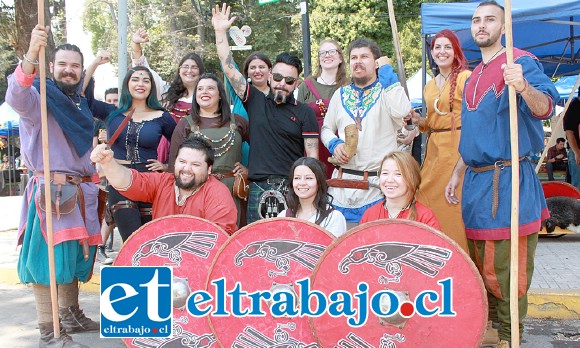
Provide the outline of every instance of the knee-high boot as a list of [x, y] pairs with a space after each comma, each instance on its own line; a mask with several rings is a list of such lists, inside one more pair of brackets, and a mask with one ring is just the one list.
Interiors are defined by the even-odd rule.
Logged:
[[59, 314], [62, 324], [67, 333], [87, 332], [92, 331], [98, 331], [100, 328], [100, 323], [92, 320], [84, 315], [83, 311], [80, 307], [78, 301], [79, 292], [78, 283], [78, 279], [75, 277], [72, 283], [66, 284], [58, 284], [59, 310]]
[[73, 341], [71, 337], [67, 334], [62, 325], [59, 324], [60, 330], [60, 338], [54, 338], [54, 328], [52, 318], [52, 312], [50, 292], [50, 287], [38, 284], [33, 284], [32, 288], [35, 298], [40, 334], [39, 348], [87, 348], [89, 347]]

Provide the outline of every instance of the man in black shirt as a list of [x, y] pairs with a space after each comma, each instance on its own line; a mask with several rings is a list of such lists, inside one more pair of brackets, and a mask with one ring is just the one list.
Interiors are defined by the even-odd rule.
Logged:
[[248, 206], [247, 222], [251, 223], [262, 218], [275, 217], [281, 210], [286, 209], [284, 195], [286, 191], [287, 177], [293, 162], [304, 155], [317, 158], [318, 154], [318, 125], [313, 110], [306, 105], [297, 102], [293, 96], [302, 67], [300, 60], [295, 56], [285, 52], [277, 56], [269, 81], [271, 90], [268, 97], [247, 82], [245, 77], [236, 69], [227, 39], [227, 32], [236, 17], [230, 18], [230, 7], [224, 4], [222, 8], [217, 5], [212, 11], [212, 23], [215, 30], [217, 52], [226, 76], [236, 93], [242, 100], [248, 113], [250, 129], [249, 178], [251, 182]]
[[564, 117], [564, 128], [569, 145], [568, 158], [568, 168], [571, 179], [571, 184], [580, 190], [580, 138], [579, 134], [580, 130], [580, 100], [576, 97], [571, 103]]

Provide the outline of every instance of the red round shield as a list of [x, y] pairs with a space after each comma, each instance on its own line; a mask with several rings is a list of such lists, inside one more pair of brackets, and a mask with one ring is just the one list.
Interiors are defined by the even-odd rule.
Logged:
[[177, 346], [182, 347], [210, 347], [216, 341], [205, 318], [201, 318], [190, 316], [185, 307], [187, 297], [191, 292], [204, 289], [210, 265], [218, 251], [228, 238], [228, 234], [215, 224], [203, 219], [187, 215], [174, 215], [156, 219], [144, 225], [132, 234], [121, 249], [115, 261], [113, 266], [158, 266], [162, 265], [173, 266], [173, 335], [169, 338], [127, 338], [122, 340], [129, 347], [137, 347], [141, 348]]
[[[326, 311], [322, 316], [309, 318], [311, 326], [321, 347], [387, 347], [391, 348], [410, 347], [478, 347], [487, 323], [487, 299], [483, 283], [475, 266], [464, 251], [450, 238], [426, 225], [408, 220], [381, 220], [360, 225], [339, 238], [324, 253], [312, 275], [312, 289], [325, 293], [331, 305], [330, 293], [337, 291], [353, 294], [362, 293], [365, 288], [361, 283], [367, 283], [367, 320], [361, 326], [360, 309], [354, 316], [353, 325], [349, 325], [346, 316], [332, 316]], [[351, 308], [357, 309], [363, 301], [355, 297]], [[372, 303], [376, 303], [376, 312], [370, 309]]]
[[[222, 279], [226, 284], [226, 291], [231, 291], [238, 282], [244, 291], [250, 293], [258, 291], [282, 291], [297, 292], [296, 281], [309, 278], [319, 258], [334, 238], [330, 233], [316, 225], [305, 221], [292, 218], [277, 218], [262, 220], [242, 228], [232, 236], [220, 250], [214, 260], [210, 269], [206, 290], [213, 294], [217, 292], [213, 282]], [[306, 317], [273, 317], [270, 311], [270, 303], [263, 301], [257, 305], [267, 315], [261, 316], [209, 316], [210, 325], [221, 347], [257, 348], [262, 347], [315, 347], [316, 343]], [[241, 300], [241, 308], [251, 308], [251, 301], [246, 298]], [[232, 309], [231, 298], [225, 298], [225, 309]]]

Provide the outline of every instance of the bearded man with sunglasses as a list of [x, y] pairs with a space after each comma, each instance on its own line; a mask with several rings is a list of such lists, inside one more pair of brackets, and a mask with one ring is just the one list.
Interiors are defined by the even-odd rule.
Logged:
[[[378, 172], [383, 158], [387, 153], [397, 150], [397, 130], [403, 126], [403, 118], [409, 115], [412, 107], [387, 57], [381, 57], [381, 50], [374, 41], [360, 37], [351, 43], [348, 50], [353, 83], [337, 90], [331, 99], [321, 132], [321, 140], [340, 165], [333, 173], [331, 186], [328, 191], [334, 198], [334, 207], [343, 213], [350, 227], [359, 222], [365, 210], [384, 198], [379, 188]], [[349, 152], [345, 139], [349, 140], [351, 131], [345, 132], [346, 125], [351, 129], [358, 129], [358, 143], [355, 154]], [[358, 189], [347, 188], [341, 182], [357, 183]], [[409, 207], [399, 207], [403, 210]]]
[[227, 39], [227, 32], [236, 17], [230, 18], [230, 7], [223, 3], [222, 9], [217, 5], [212, 11], [212, 23], [215, 30], [217, 52], [227, 78], [237, 94], [241, 98], [248, 113], [250, 129], [249, 178], [251, 182], [248, 203], [247, 223], [251, 223], [262, 218], [276, 217], [279, 212], [286, 209], [285, 196], [287, 189], [287, 176], [294, 161], [303, 156], [318, 158], [318, 124], [313, 110], [305, 104], [299, 103], [294, 99], [293, 93], [297, 85], [298, 76], [302, 71], [301, 61], [295, 56], [285, 52], [277, 56], [269, 81], [271, 93], [267, 96], [247, 82], [246, 78], [236, 69]]

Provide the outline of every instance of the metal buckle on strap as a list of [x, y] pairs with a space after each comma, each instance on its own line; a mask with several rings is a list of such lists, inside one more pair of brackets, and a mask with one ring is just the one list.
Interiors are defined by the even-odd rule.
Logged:
[[497, 160], [494, 164], [495, 167], [501, 170], [505, 169], [505, 166], [504, 161], [500, 160], [498, 162]]

